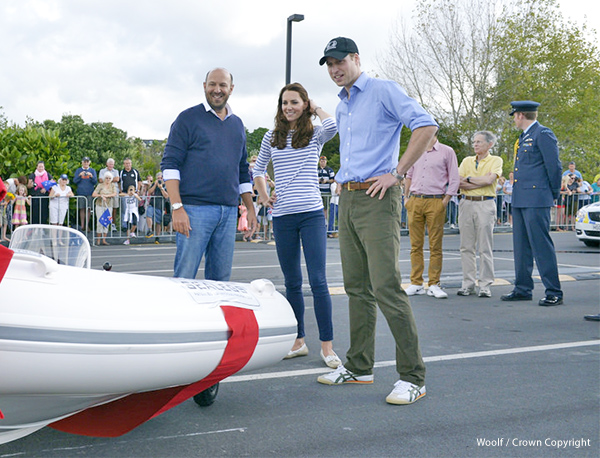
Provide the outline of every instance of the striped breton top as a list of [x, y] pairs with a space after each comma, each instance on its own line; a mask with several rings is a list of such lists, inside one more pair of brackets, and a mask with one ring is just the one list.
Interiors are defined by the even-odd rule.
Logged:
[[273, 210], [273, 218], [290, 214], [308, 212], [323, 209], [323, 205], [318, 183], [318, 163], [321, 151], [325, 143], [335, 136], [337, 129], [334, 117], [329, 117], [322, 121], [322, 126], [315, 126], [313, 136], [308, 145], [303, 148], [296, 149], [291, 147], [292, 131], [288, 134], [286, 147], [281, 149], [271, 146], [272, 130], [268, 131], [263, 138], [260, 151], [253, 172], [253, 177], [264, 176], [268, 163], [272, 159], [275, 176], [275, 191], [277, 198]]

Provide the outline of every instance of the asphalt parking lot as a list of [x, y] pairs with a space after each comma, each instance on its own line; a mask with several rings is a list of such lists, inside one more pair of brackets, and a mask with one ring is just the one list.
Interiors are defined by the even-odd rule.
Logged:
[[[495, 234], [495, 265], [497, 281], [490, 298], [456, 296], [461, 277], [458, 234], [444, 237], [444, 263], [442, 283], [450, 298], [442, 300], [420, 295], [411, 299], [419, 331], [421, 349], [427, 365], [427, 396], [411, 406], [390, 406], [384, 401], [396, 379], [393, 341], [384, 319], [378, 320], [375, 383], [367, 386], [324, 386], [315, 382], [318, 375], [328, 371], [318, 356], [319, 346], [310, 293], [306, 289], [308, 356], [285, 361], [255, 373], [234, 376], [222, 383], [215, 404], [203, 409], [190, 400], [119, 438], [92, 438], [65, 434], [46, 427], [31, 436], [0, 446], [0, 457], [114, 457], [315, 457], [548, 457], [596, 457], [600, 455], [600, 323], [582, 320], [584, 315], [600, 313], [600, 252], [578, 242], [572, 233], [553, 233], [565, 295], [565, 305], [547, 308], [537, 306], [537, 299], [543, 296], [543, 286], [537, 282], [533, 302], [504, 303], [499, 296], [510, 291], [514, 278], [511, 234]], [[114, 271], [171, 277], [175, 249], [173, 244], [93, 247], [93, 269], [111, 261]], [[258, 278], [269, 278], [282, 292], [283, 280], [273, 244], [237, 242], [232, 281], [246, 282]], [[335, 349], [342, 358], [348, 346], [347, 299], [343, 292], [338, 240], [328, 239], [328, 279], [333, 296]], [[403, 237], [400, 264], [407, 281], [410, 268], [408, 237]]]

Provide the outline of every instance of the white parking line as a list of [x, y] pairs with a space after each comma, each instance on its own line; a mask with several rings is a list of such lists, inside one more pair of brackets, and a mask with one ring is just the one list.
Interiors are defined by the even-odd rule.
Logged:
[[[455, 360], [495, 356], [533, 352], [557, 350], [569, 348], [600, 345], [600, 340], [572, 342], [557, 344], [523, 347], [513, 348], [501, 350], [496, 350], [453, 354], [427, 357], [423, 358], [425, 363], [433, 362]], [[316, 368], [314, 369], [308, 369], [292, 371], [276, 372], [235, 376], [232, 376], [222, 381], [222, 383], [229, 383], [271, 379], [321, 374], [331, 371], [324, 368]], [[395, 366], [396, 361], [394, 360], [375, 362], [375, 368]]]
[[[145, 442], [165, 440], [196, 436], [218, 434], [236, 432], [244, 433], [249, 427], [240, 427], [229, 429], [221, 430], [205, 431], [167, 436], [146, 437], [142, 439], [121, 440], [108, 442], [95, 443], [81, 446], [67, 447], [59, 447], [41, 450], [41, 452], [47, 452], [70, 451], [90, 449], [106, 446], [110, 446], [112, 447], [118, 444], [126, 444], [138, 442]], [[4, 454], [0, 454], [0, 458], [7, 458], [27, 455], [27, 452], [16, 452], [18, 453]]]

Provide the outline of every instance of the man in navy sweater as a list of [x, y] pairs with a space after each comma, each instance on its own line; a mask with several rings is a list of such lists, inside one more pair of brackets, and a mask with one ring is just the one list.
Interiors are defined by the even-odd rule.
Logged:
[[[173, 228], [177, 233], [177, 249], [174, 266], [174, 277], [195, 278], [202, 258], [205, 254], [205, 280], [228, 281], [231, 275], [239, 199], [240, 195], [247, 208], [254, 209], [251, 195], [252, 189], [248, 169], [245, 130], [241, 119], [233, 114], [227, 102], [234, 87], [232, 75], [225, 69], [217, 68], [207, 73], [204, 85], [206, 102], [183, 111], [172, 125], [161, 165], [171, 203]], [[255, 212], [248, 212], [249, 231], [245, 234], [250, 237], [258, 227]]]

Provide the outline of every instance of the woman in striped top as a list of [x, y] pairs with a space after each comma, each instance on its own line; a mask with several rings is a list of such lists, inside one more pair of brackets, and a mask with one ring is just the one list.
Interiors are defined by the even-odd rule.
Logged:
[[[335, 119], [310, 100], [303, 86], [298, 83], [292, 83], [284, 87], [280, 92], [274, 129], [265, 133], [253, 173], [254, 182], [259, 193], [259, 202], [272, 208], [273, 226], [279, 262], [285, 278], [286, 296], [294, 311], [298, 324], [298, 336], [286, 359], [309, 354], [305, 343], [304, 320], [304, 303], [302, 291], [301, 243], [306, 263], [321, 343], [321, 358], [330, 368], [335, 368], [342, 363], [333, 350], [332, 306], [326, 278], [326, 226], [321, 195], [318, 183], [318, 162], [323, 145], [336, 135], [337, 129]], [[268, 195], [264, 177], [269, 160], [272, 160], [275, 174], [275, 192], [272, 196]], [[323, 126], [313, 126], [311, 118], [314, 114], [320, 118]]]

